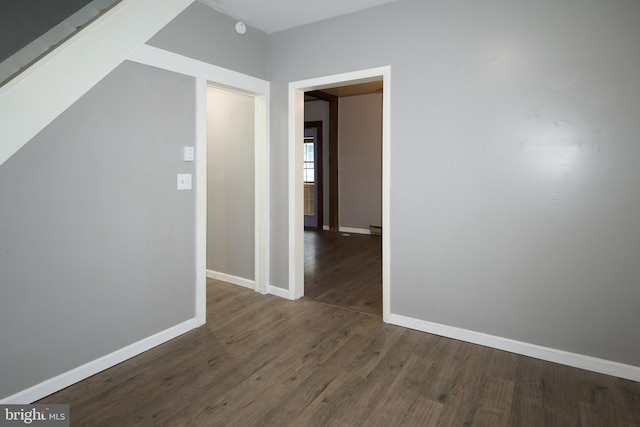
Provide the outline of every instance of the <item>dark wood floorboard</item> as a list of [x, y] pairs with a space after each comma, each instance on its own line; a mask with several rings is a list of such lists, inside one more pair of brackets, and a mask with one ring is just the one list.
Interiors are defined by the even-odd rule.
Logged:
[[382, 315], [382, 245], [380, 236], [357, 234], [349, 234], [324, 231], [305, 231], [305, 275], [304, 279], [305, 297], [317, 301], [341, 307], [378, 315]]
[[65, 403], [71, 405], [71, 426], [472, 426], [580, 426], [640, 426], [640, 383], [585, 371], [382, 323], [380, 317], [304, 299], [292, 302], [272, 296], [264, 296], [243, 288], [209, 279], [206, 325], [43, 399], [39, 403]]

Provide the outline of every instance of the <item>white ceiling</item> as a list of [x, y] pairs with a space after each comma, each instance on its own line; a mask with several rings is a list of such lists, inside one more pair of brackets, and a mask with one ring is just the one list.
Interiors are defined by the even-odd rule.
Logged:
[[268, 33], [275, 32], [337, 16], [378, 5], [391, 2], [396, 0], [199, 0], [200, 2]]

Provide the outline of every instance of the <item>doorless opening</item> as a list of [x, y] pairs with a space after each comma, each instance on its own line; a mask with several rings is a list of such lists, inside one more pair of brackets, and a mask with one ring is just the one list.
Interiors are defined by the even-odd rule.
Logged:
[[304, 92], [327, 88], [382, 80], [384, 93], [383, 100], [382, 141], [382, 225], [384, 232], [382, 242], [382, 266], [383, 320], [388, 321], [390, 310], [390, 241], [391, 237], [390, 216], [390, 103], [391, 96], [390, 77], [390, 67], [387, 66], [289, 83], [289, 142], [288, 146], [289, 186], [289, 297], [296, 300], [304, 295], [304, 216], [303, 212], [304, 202], [303, 173], [304, 145], [299, 142], [304, 140]]
[[255, 162], [254, 158], [255, 144], [255, 97], [249, 94], [216, 87], [209, 85], [207, 89], [207, 256], [207, 277], [250, 288], [255, 290]]

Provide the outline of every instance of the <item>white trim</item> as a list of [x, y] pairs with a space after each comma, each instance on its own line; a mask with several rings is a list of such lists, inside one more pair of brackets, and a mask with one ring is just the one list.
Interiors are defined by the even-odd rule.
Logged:
[[282, 298], [290, 300], [294, 300], [294, 294], [289, 291], [289, 290], [269, 285], [267, 287], [267, 293]]
[[304, 236], [302, 204], [303, 193], [302, 166], [302, 145], [295, 142], [302, 140], [304, 123], [304, 109], [303, 100], [305, 91], [318, 90], [346, 83], [352, 84], [383, 80], [382, 157], [382, 224], [385, 234], [382, 240], [383, 288], [383, 320], [387, 323], [390, 313], [391, 262], [390, 239], [391, 234], [390, 219], [390, 187], [391, 96], [391, 66], [384, 66], [376, 68], [299, 81], [289, 83], [288, 128], [288, 175], [289, 192], [288, 196], [289, 272], [289, 291], [296, 299], [304, 296]]
[[518, 354], [565, 365], [640, 382], [640, 367], [620, 363], [546, 347], [482, 333], [413, 318], [391, 313], [387, 322], [396, 325], [458, 340], [485, 346]]
[[206, 272], [207, 277], [210, 278], [228, 283], [255, 290], [256, 285], [254, 280], [244, 278], [236, 276], [207, 269]]
[[0, 133], [2, 137], [0, 144], [0, 166], [4, 162], [123, 61], [138, 47], [156, 33], [193, 2], [193, 0], [123, 0], [87, 26], [0, 88]]
[[346, 227], [339, 227], [339, 231], [344, 233], [348, 233], [361, 234], [370, 235], [371, 233], [369, 229], [360, 228]]
[[323, 225], [323, 230], [328, 231], [330, 230], [330, 226], [328, 225]]
[[383, 311], [383, 321], [387, 322], [391, 313], [391, 222], [391, 216], [390, 212], [391, 206], [391, 126], [391, 99], [392, 94], [391, 71], [391, 67], [386, 67], [383, 76], [383, 102], [382, 157], [382, 228], [384, 231], [382, 238], [382, 251]]
[[268, 95], [270, 86], [269, 82], [261, 79], [230, 70], [148, 45], [142, 45], [127, 58], [130, 60], [136, 62], [170, 71], [195, 77], [203, 78], [222, 88], [226, 87], [246, 94], [259, 95]]
[[28, 65], [42, 55], [45, 54], [59, 43], [76, 32], [81, 27], [86, 25], [104, 10], [113, 5], [114, 0], [93, 0], [58, 24], [0, 63], [0, 82], [4, 81]]
[[206, 261], [207, 239], [207, 80], [200, 78], [196, 78], [195, 85], [195, 171], [196, 211], [195, 215], [196, 265], [196, 288], [195, 297], [196, 317], [199, 325], [206, 323]]
[[304, 88], [294, 83], [289, 83], [288, 152], [289, 191], [288, 196], [289, 204], [288, 208], [289, 222], [288, 242], [289, 246], [289, 290], [294, 299], [301, 298], [304, 294], [304, 227], [303, 204], [303, 175], [302, 166], [303, 155], [301, 145], [296, 142], [304, 140]]
[[120, 349], [36, 385], [0, 400], [0, 404], [28, 404], [33, 402], [118, 364], [175, 338], [197, 327], [197, 319], [193, 318]]
[[267, 284], [269, 276], [269, 258], [268, 233], [270, 221], [269, 208], [269, 151], [268, 147], [269, 133], [269, 114], [268, 95], [255, 96], [255, 137], [254, 156], [255, 172], [254, 176], [255, 210], [254, 220], [255, 224], [255, 261], [254, 274], [256, 284], [255, 291], [263, 294], [267, 293]]

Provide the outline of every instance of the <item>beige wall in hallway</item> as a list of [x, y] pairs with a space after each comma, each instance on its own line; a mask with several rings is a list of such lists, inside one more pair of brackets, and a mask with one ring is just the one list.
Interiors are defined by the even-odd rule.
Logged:
[[255, 247], [255, 235], [254, 158], [255, 124], [254, 97], [215, 88], [207, 88], [207, 95], [207, 231], [207, 269], [254, 281]]

